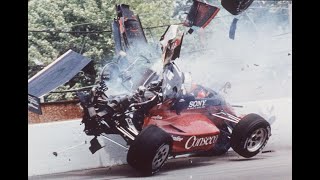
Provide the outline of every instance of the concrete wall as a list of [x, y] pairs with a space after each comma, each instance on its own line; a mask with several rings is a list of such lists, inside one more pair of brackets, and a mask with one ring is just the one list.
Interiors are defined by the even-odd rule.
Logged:
[[28, 122], [29, 124], [34, 123], [38, 123], [51, 122], [56, 121], [77, 119], [82, 117], [82, 111], [79, 104], [79, 101], [75, 100], [73, 101], [53, 102], [45, 103], [41, 103], [42, 115], [39, 115], [34, 113], [30, 111], [28, 111]]
[[[116, 165], [126, 163], [126, 150], [112, 143], [106, 142], [106, 139], [99, 139], [100, 144], [107, 146], [92, 155], [88, 148], [89, 148], [92, 137], [86, 135], [83, 131], [83, 125], [80, 125], [80, 120], [73, 120], [67, 121], [49, 123], [33, 124], [28, 126], [28, 176], [53, 173], [62, 172], [80, 169], [84, 169]], [[110, 135], [111, 138], [125, 145], [125, 141], [118, 135]], [[57, 157], [52, 153], [57, 151]]]
[[[88, 148], [92, 137], [86, 136], [83, 131], [83, 125], [80, 125], [80, 120], [70, 120], [72, 121], [54, 122], [50, 123], [30, 124], [28, 128], [28, 176], [46, 174], [75, 170], [85, 169], [122, 164], [126, 163], [126, 150], [104, 139], [99, 139], [102, 145], [106, 145], [106, 147], [98, 151], [93, 155], [91, 153]], [[274, 115], [276, 119], [272, 126], [272, 136], [264, 150], [277, 150], [283, 148], [292, 148], [292, 102], [290, 98], [283, 98], [285, 99], [280, 99], [241, 103], [241, 102], [235, 104], [244, 105], [244, 108], [236, 108], [237, 112], [244, 113], [248, 113], [252, 112], [260, 114], [268, 119]], [[111, 138], [125, 145], [125, 141], [118, 135], [110, 135]], [[53, 152], [57, 152], [57, 156], [53, 155]]]

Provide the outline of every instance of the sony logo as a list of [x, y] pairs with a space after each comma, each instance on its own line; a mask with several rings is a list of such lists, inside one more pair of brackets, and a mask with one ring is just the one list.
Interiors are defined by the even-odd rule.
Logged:
[[218, 135], [214, 135], [214, 136], [205, 137], [197, 138], [196, 136], [192, 136], [187, 140], [185, 145], [185, 149], [189, 149], [195, 147], [204, 146], [213, 144], [217, 141], [218, 137]]
[[205, 106], [205, 104], [207, 100], [198, 100], [194, 101], [190, 101], [189, 104], [188, 108], [204, 108]]

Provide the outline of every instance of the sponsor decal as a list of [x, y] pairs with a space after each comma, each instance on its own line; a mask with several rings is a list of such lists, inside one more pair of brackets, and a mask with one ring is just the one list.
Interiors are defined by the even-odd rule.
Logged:
[[203, 137], [197, 138], [197, 136], [192, 136], [186, 141], [185, 145], [185, 149], [189, 149], [195, 147], [210, 145], [216, 143], [217, 139], [218, 139], [218, 135], [213, 135], [215, 136]]
[[175, 136], [171, 135], [171, 136], [174, 141], [179, 141], [180, 143], [183, 139], [183, 138], [179, 136]]
[[190, 101], [189, 104], [188, 109], [192, 109], [203, 108], [205, 107], [205, 104], [207, 100], [197, 100], [195, 101]]
[[42, 113], [41, 107], [40, 104], [40, 99], [38, 97], [28, 94], [28, 110], [30, 110], [30, 111], [41, 115]]
[[160, 120], [162, 119], [162, 116], [158, 115], [156, 116], [152, 116], [151, 119]]

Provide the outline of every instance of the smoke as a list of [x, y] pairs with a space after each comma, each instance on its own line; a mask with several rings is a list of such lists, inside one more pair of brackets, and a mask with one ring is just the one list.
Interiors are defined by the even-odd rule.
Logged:
[[[108, 95], [129, 94], [135, 91], [144, 81], [149, 75], [150, 69], [161, 61], [161, 52], [158, 47], [151, 44], [139, 43], [135, 43], [135, 46], [130, 48], [127, 52], [122, 52], [110, 62], [104, 65], [104, 66], [100, 71], [100, 76], [106, 76], [105, 82], [108, 87], [108, 91], [106, 92]], [[157, 71], [160, 75], [159, 69]]]
[[[180, 58], [175, 61], [182, 71], [191, 73], [193, 82], [208, 87], [217, 91], [226, 97], [229, 102], [258, 100], [285, 97], [291, 97], [292, 85], [292, 59], [291, 22], [289, 2], [271, 6], [271, 2], [266, 2], [263, 4], [253, 4], [247, 11], [237, 16], [232, 15], [222, 8], [218, 14], [205, 29], [198, 30], [191, 34], [186, 34], [182, 46]], [[126, 93], [134, 90], [134, 84], [138, 83], [137, 79], [141, 79], [145, 78], [143, 73], [146, 68], [150, 68], [160, 73], [162, 69], [161, 54], [159, 47], [141, 46], [132, 52], [128, 59], [129, 65], [120, 67], [120, 70], [126, 70], [129, 66], [133, 67], [126, 74], [132, 78], [124, 83], [119, 78], [113, 82], [118, 83], [110, 83], [112, 94], [119, 92]], [[229, 29], [234, 17], [238, 19], [234, 40], [229, 38]], [[130, 66], [138, 58], [140, 60]]]
[[292, 52], [291, 29], [288, 4], [284, 4], [277, 6], [270, 6], [266, 3], [264, 7], [248, 9], [247, 13], [243, 13], [237, 16], [238, 20], [234, 41], [229, 38], [229, 29], [234, 17], [230, 15], [223, 9], [220, 10], [220, 15], [213, 19], [209, 26], [202, 30], [190, 35], [186, 35], [182, 47], [180, 59], [176, 61], [182, 71], [191, 72], [193, 81], [220, 92], [230, 101], [244, 101], [268, 99], [284, 97], [291, 97], [292, 85]]
[[[222, 8], [218, 14], [204, 30], [199, 29], [191, 34], [185, 34], [179, 58], [174, 61], [184, 73], [190, 72], [193, 82], [215, 90], [225, 97], [228, 103], [234, 104], [246, 102], [246, 107], [237, 112], [243, 111], [242, 115], [251, 112], [257, 113], [261, 115], [272, 124], [273, 132], [279, 132], [273, 134], [271, 141], [284, 143], [291, 145], [291, 114], [292, 110], [290, 107], [291, 101], [283, 103], [282, 100], [274, 101], [273, 99], [287, 98], [291, 100], [292, 92], [292, 44], [291, 7], [290, 2], [271, 6], [271, 2], [265, 2], [262, 6], [257, 6], [254, 2], [251, 8], [237, 16], [232, 16]], [[150, 63], [136, 63], [133, 69], [128, 73], [131, 77], [140, 78], [144, 78], [141, 73], [144, 67], [149, 67], [160, 74], [163, 66], [159, 48], [151, 48], [152, 55], [148, 56]], [[116, 83], [110, 83], [112, 93], [109, 86], [109, 94], [118, 94], [121, 92], [131, 93], [132, 91], [125, 89], [122, 84], [116, 87]], [[229, 38], [229, 30], [234, 17], [238, 19], [234, 40]], [[147, 52], [148, 47], [139, 47], [143, 52]], [[250, 101], [260, 102], [259, 106], [255, 102], [250, 104]]]

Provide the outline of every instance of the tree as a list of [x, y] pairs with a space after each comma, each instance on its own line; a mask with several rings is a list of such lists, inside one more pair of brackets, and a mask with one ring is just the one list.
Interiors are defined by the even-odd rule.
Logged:
[[[112, 37], [112, 33], [106, 32], [111, 30], [111, 23], [116, 16], [115, 9], [115, 5], [121, 3], [130, 5], [131, 10], [140, 15], [140, 17], [143, 27], [147, 27], [172, 23], [172, 13], [174, 8], [173, 4], [174, 0], [157, 1], [155, 0], [125, 0], [123, 1], [117, 0], [32, 0], [28, 2], [28, 63], [29, 67], [28, 78], [32, 77], [34, 74], [49, 64], [69, 49], [82, 54], [87, 57], [93, 60], [96, 69], [112, 59], [114, 51], [114, 43]], [[70, 88], [75, 87], [79, 87], [90, 84], [95, 80], [84, 83], [73, 84]], [[159, 37], [163, 31], [154, 30], [153, 35]], [[67, 85], [59, 88], [65, 89], [69, 86]], [[56, 93], [52, 99], [58, 98]], [[96, 33], [82, 33], [84, 32], [98, 32]], [[71, 33], [61, 33], [66, 31]]]

